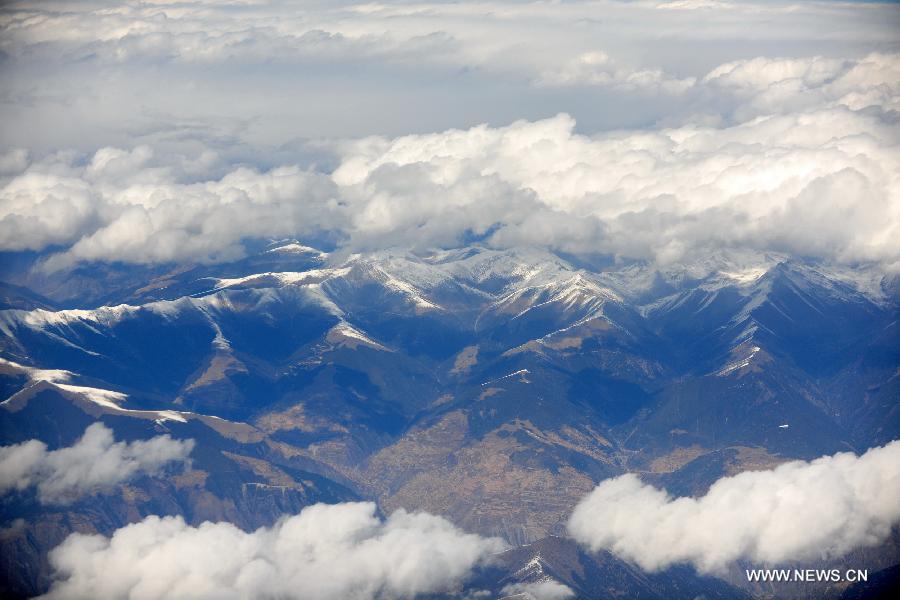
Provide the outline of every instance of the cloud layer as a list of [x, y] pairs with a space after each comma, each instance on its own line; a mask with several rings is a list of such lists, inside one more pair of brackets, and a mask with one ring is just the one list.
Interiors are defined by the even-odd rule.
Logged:
[[[148, 148], [99, 150], [84, 167], [57, 157], [32, 164], [0, 189], [0, 250], [40, 250], [56, 244], [68, 248], [51, 260], [50, 267], [65, 267], [79, 261], [118, 260], [127, 262], [216, 261], [240, 257], [245, 238], [308, 236], [328, 232], [349, 249], [362, 250], [394, 246], [451, 247], [477, 235], [496, 248], [535, 243], [574, 252], [598, 252], [668, 263], [695, 252], [731, 247], [778, 251], [842, 262], [873, 261], [890, 265], [900, 262], [900, 155], [897, 136], [878, 114], [827, 102], [805, 113], [770, 115], [725, 128], [696, 126], [589, 136], [576, 134], [574, 121], [567, 114], [540, 121], [394, 138], [369, 138], [337, 145], [341, 165], [331, 174], [285, 166], [266, 171], [241, 166], [216, 179], [189, 182], [184, 163], [162, 165]], [[863, 102], [848, 93], [841, 100]]]
[[90, 260], [148, 263], [228, 260], [242, 255], [247, 238], [330, 236], [352, 251], [398, 245], [452, 246], [477, 237], [496, 247], [530, 244], [668, 262], [699, 251], [733, 247], [780, 251], [847, 263], [900, 264], [900, 129], [900, 56], [896, 52], [900, 8], [886, 4], [685, 2], [457, 3], [289, 3], [261, 1], [230, 3], [187, 2], [48, 4], [14, 3], [0, 18], [0, 74], [8, 84], [0, 112], [0, 251], [62, 249], [46, 266], [59, 269]]
[[72, 446], [48, 452], [45, 443], [35, 440], [0, 448], [0, 495], [15, 489], [37, 486], [39, 502], [65, 504], [85, 494], [104, 489], [127, 480], [140, 473], [153, 474], [169, 463], [186, 461], [194, 445], [193, 440], [174, 440], [169, 435], [158, 436], [146, 441], [115, 442], [112, 431], [101, 423], [95, 423], [86, 428], [84, 435]]
[[49, 555], [58, 579], [46, 598], [143, 598], [147, 600], [167, 598], [225, 599], [274, 597], [310, 600], [367, 600], [377, 598], [411, 598], [420, 594], [452, 591], [478, 565], [503, 548], [503, 542], [462, 532], [442, 518], [423, 513], [412, 514], [399, 510], [383, 521], [376, 516], [374, 503], [348, 503], [332, 505], [320, 504], [305, 508], [300, 514], [280, 520], [275, 526], [247, 533], [230, 524], [206, 522], [198, 527], [189, 526], [179, 517], [150, 517], [116, 531], [111, 538], [73, 534]]
[[702, 112], [720, 115], [732, 109], [727, 97], [698, 95], [695, 84], [719, 64], [758, 57], [796, 58], [821, 55], [854, 59], [871, 52], [895, 49], [900, 11], [885, 3], [792, 2], [785, 0], [750, 2], [681, 2], [593, 0], [558, 3], [494, 0], [453, 3], [390, 1], [375, 3], [261, 0], [233, 2], [190, 1], [42, 3], [9, 1], [0, 20], [0, 48], [6, 57], [0, 68], [7, 91], [0, 106], [0, 145], [90, 150], [109, 145], [121, 147], [158, 143], [186, 146], [199, 139], [240, 148], [244, 156], [268, 155], [299, 138], [358, 137], [375, 133], [389, 135], [469, 127], [485, 120], [495, 125], [568, 111], [589, 131], [641, 125]]
[[702, 573], [718, 572], [737, 560], [774, 564], [842, 556], [854, 548], [877, 545], [885, 540], [900, 520], [900, 440], [858, 456], [845, 452], [808, 462], [798, 461], [783, 464], [771, 471], [747, 472], [718, 480], [702, 498], [674, 498], [628, 474], [601, 482], [575, 509], [567, 527], [572, 537], [593, 551], [608, 550], [652, 572], [677, 563], [691, 563]]

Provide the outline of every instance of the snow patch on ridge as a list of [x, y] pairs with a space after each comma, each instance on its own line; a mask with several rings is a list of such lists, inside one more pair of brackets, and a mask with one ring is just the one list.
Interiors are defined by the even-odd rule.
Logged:
[[318, 258], [324, 258], [328, 254], [317, 249], [301, 244], [296, 241], [290, 241], [264, 251], [269, 254], [275, 253], [278, 254], [310, 254]]
[[315, 269], [299, 272], [265, 272], [237, 278], [217, 278], [213, 292], [248, 283], [261, 282], [268, 278], [273, 279], [280, 285], [300, 285], [306, 283], [320, 283], [328, 279], [345, 275], [349, 272], [350, 268], [339, 268], [335, 269]]
[[761, 348], [757, 346], [755, 346], [750, 349], [750, 354], [740, 360], [730, 363], [723, 368], [716, 372], [716, 376], [725, 376], [732, 372], [750, 365], [755, 355], [760, 352]]
[[23, 374], [28, 378], [29, 382], [24, 388], [0, 403], [4, 407], [15, 411], [24, 394], [28, 393], [34, 387], [41, 384], [48, 385], [104, 408], [116, 413], [129, 413], [155, 416], [158, 421], [173, 420], [183, 422], [188, 422], [183, 415], [192, 413], [181, 413], [172, 410], [152, 411], [136, 410], [123, 408], [120, 404], [127, 400], [127, 394], [121, 392], [88, 386], [77, 385], [69, 383], [78, 374], [65, 370], [42, 369], [19, 364], [6, 359], [0, 358], [0, 367], [4, 371]]
[[325, 339], [329, 342], [336, 345], [347, 346], [354, 348], [361, 344], [379, 350], [387, 352], [393, 351], [368, 336], [345, 321], [342, 321], [333, 327], [328, 333]]

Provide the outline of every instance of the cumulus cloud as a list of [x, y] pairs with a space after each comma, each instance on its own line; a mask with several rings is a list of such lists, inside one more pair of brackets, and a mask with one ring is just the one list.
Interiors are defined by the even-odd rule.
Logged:
[[541, 581], [528, 583], [520, 583], [507, 585], [500, 592], [506, 596], [523, 600], [565, 600], [574, 597], [574, 591], [567, 586], [551, 579]]
[[797, 58], [777, 58], [759, 57], [722, 64], [705, 75], [700, 83], [709, 95], [726, 94], [734, 99], [738, 118], [747, 119], [761, 114], [794, 113], [820, 106], [843, 106], [856, 110], [871, 107], [886, 111], [897, 111], [900, 107], [900, 59], [895, 55], [875, 53], [856, 60], [825, 58], [820, 56]]
[[178, 441], [167, 435], [158, 436], [146, 441], [115, 442], [112, 431], [100, 422], [88, 426], [83, 435], [73, 446], [49, 451], [43, 442], [32, 440], [19, 444], [0, 447], [0, 495], [15, 489], [23, 489], [36, 485], [39, 499], [42, 503], [65, 504], [84, 494], [109, 487], [127, 480], [140, 473], [154, 474], [171, 462], [186, 461], [194, 445], [193, 440]]
[[4, 250], [42, 249], [51, 245], [69, 246], [66, 254], [56, 258], [50, 267], [64, 267], [76, 261], [109, 260], [146, 263], [193, 260], [227, 260], [241, 255], [243, 238], [305, 234], [324, 228], [338, 228], [330, 216], [337, 206], [334, 187], [327, 176], [294, 167], [280, 167], [263, 172], [247, 167], [237, 167], [218, 179], [193, 182], [183, 166], [160, 166], [149, 149], [140, 147], [130, 151], [103, 147], [84, 165], [77, 165], [67, 156], [32, 164], [0, 190], [0, 247]]
[[570, 251], [593, 251], [661, 261], [678, 260], [690, 252], [732, 246], [797, 253], [842, 261], [898, 261], [900, 213], [896, 138], [878, 116], [833, 106], [801, 114], [766, 116], [727, 128], [694, 126], [593, 136], [576, 135], [572, 119], [565, 115], [538, 122], [518, 122], [503, 128], [484, 127], [391, 139], [369, 138], [348, 149], [332, 179], [349, 193], [362, 199], [348, 231], [353, 242], [364, 244], [389, 237], [399, 243], [441, 243], [467, 229], [481, 233], [494, 226], [488, 242], [501, 247], [519, 244], [556, 245]]
[[143, 162], [126, 176], [122, 170], [134, 161], [131, 154], [104, 148], [85, 168], [32, 166], [0, 190], [0, 247], [7, 250], [40, 249], [56, 243], [70, 246], [47, 264], [55, 269], [80, 261], [113, 260], [132, 262], [222, 261], [242, 256], [244, 239], [333, 233], [351, 250], [398, 246], [451, 247], [474, 234], [497, 248], [536, 243], [575, 252], [600, 252], [662, 262], [678, 260], [692, 252], [732, 247], [793, 253], [841, 262], [876, 261], [891, 265], [900, 259], [900, 189], [896, 140], [877, 116], [837, 106], [799, 115], [774, 115], [727, 128], [690, 127], [595, 136], [577, 135], [574, 122], [567, 114], [541, 121], [395, 138], [370, 138], [341, 145], [341, 165], [330, 175], [290, 166], [263, 172], [241, 166], [217, 180], [182, 183], [168, 170], [155, 171]]
[[873, 546], [886, 540], [900, 520], [900, 440], [859, 455], [841, 453], [807, 462], [797, 461], [786, 463], [770, 471], [747, 472], [718, 480], [702, 498], [672, 498], [664, 491], [641, 482], [637, 476], [629, 474], [604, 481], [577, 505], [568, 524], [569, 533], [579, 542], [594, 551], [607, 550], [636, 563], [647, 571], [656, 571], [677, 563], [691, 563], [702, 573], [719, 572], [738, 559], [770, 564], [838, 557], [858, 547]]
[[118, 530], [110, 537], [73, 534], [49, 555], [57, 579], [45, 598], [144, 598], [148, 600], [159, 598], [292, 598], [308, 600], [362, 600], [378, 598], [411, 598], [421, 594], [451, 591], [476, 567], [504, 548], [501, 540], [464, 533], [443, 518], [423, 513], [395, 512], [385, 520], [378, 519], [374, 503], [348, 503], [332, 505], [317, 504], [303, 509], [300, 514], [279, 520], [274, 526], [247, 533], [230, 524], [206, 522], [197, 527], [187, 526], [181, 517], [150, 517]]

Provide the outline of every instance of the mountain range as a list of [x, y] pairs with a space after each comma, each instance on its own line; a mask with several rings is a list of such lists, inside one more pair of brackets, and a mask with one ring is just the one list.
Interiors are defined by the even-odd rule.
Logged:
[[[163, 434], [196, 441], [189, 468], [165, 477], [142, 475], [115, 489], [58, 506], [42, 506], [32, 490], [0, 498], [3, 593], [14, 598], [45, 592], [51, 580], [47, 552], [73, 531], [107, 533], [150, 514], [180, 514], [190, 523], [227, 520], [249, 531], [317, 502], [372, 499], [386, 515], [399, 508], [440, 514], [467, 531], [503, 538], [512, 548], [476, 575], [470, 585], [513, 598], [517, 585], [553, 580], [584, 598], [765, 597], [780, 591], [747, 583], [737, 568], [725, 579], [698, 575], [686, 566], [650, 575], [609, 553], [589, 554], [566, 537], [566, 521], [576, 503], [600, 481], [629, 471], [676, 496], [701, 495], [720, 477], [848, 450], [860, 452], [900, 437], [900, 279], [875, 265], [848, 268], [771, 253], [725, 251], [666, 265], [577, 257], [533, 247], [499, 250], [476, 246], [440, 251], [395, 250], [356, 254], [320, 251], [293, 239], [264, 244], [244, 259], [225, 264], [177, 266], [86, 265], [56, 274], [33, 268], [35, 257], [6, 257], [0, 296], [0, 429], [6, 445], [39, 438], [51, 449], [70, 446], [98, 419], [130, 442]], [[900, 562], [897, 542], [849, 556], [882, 569]], [[791, 588], [790, 595], [838, 597], [843, 586]]]

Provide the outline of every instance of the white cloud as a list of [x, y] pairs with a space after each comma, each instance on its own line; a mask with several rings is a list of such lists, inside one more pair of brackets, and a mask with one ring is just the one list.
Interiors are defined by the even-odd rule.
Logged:
[[189, 260], [226, 260], [242, 254], [241, 241], [248, 237], [287, 236], [313, 232], [320, 228], [338, 228], [329, 215], [336, 207], [333, 185], [327, 176], [293, 167], [282, 167], [263, 172], [244, 167], [236, 168], [221, 178], [193, 183], [184, 181], [184, 168], [158, 167], [147, 148], [138, 148], [131, 152], [104, 147], [84, 166], [75, 166], [64, 158], [52, 163], [34, 163], [0, 190], [0, 248], [7, 250], [40, 249], [57, 243], [70, 247], [65, 256], [57, 258], [55, 264], [61, 267], [80, 260], [121, 260], [125, 262], [159, 262]]
[[74, 534], [49, 554], [57, 579], [46, 598], [145, 598], [237, 599], [242, 598], [292, 598], [308, 600], [364, 600], [378, 598], [410, 598], [422, 594], [451, 591], [468, 576], [472, 568], [489, 559], [490, 555], [504, 549], [501, 541], [462, 532], [443, 518], [423, 513], [396, 512], [383, 521], [376, 516], [374, 503], [348, 503], [332, 505], [319, 504], [303, 509], [300, 514], [279, 520], [274, 526], [247, 533], [230, 524], [206, 522], [197, 527], [188, 526], [180, 517], [150, 517], [118, 530], [110, 537]]
[[727, 63], [716, 67], [704, 77], [700, 84], [710, 96], [725, 94], [735, 99], [737, 118], [746, 119], [762, 114], [788, 114], [825, 106], [844, 106], [854, 110], [860, 110], [871, 106], [887, 111], [900, 111], [900, 59], [895, 55], [875, 53], [857, 60], [816, 57], [804, 58], [775, 58], [759, 57]]
[[541, 581], [528, 583], [518, 583], [505, 586], [501, 591], [502, 594], [523, 600], [564, 600], [574, 597], [574, 591], [567, 586], [551, 579]]
[[629, 70], [618, 65], [603, 51], [592, 51], [583, 54], [567, 62], [562, 69], [557, 67], [542, 74], [537, 81], [538, 84], [554, 86], [579, 85], [588, 85], [607, 86], [621, 90], [674, 94], [682, 93], [694, 86], [696, 80], [692, 77], [682, 79], [669, 75], [658, 69], [649, 69]]
[[736, 4], [720, 0], [674, 0], [676, 1], [664, 2], [657, 5], [657, 9], [670, 10], [687, 10], [710, 9], [721, 9], [734, 8]]
[[[394, 138], [372, 137], [333, 145], [341, 163], [332, 174], [289, 166], [263, 171], [241, 166], [218, 178], [196, 181], [183, 165], [162, 165], [148, 148], [99, 150], [84, 167], [65, 161], [34, 163], [0, 189], [0, 248], [14, 250], [60, 244], [69, 248], [49, 262], [58, 269], [78, 261], [119, 260], [127, 262], [218, 261], [241, 256], [245, 238], [306, 236], [329, 230], [353, 250], [400, 245], [450, 247], [474, 233], [496, 247], [534, 244], [669, 262], [694, 252], [731, 247], [792, 253], [840, 262], [874, 261], [889, 265], [900, 262], [900, 149], [894, 130], [881, 116], [830, 101], [804, 112], [769, 115], [727, 127], [691, 126], [588, 136], [575, 133], [575, 123], [567, 114], [540, 121]], [[745, 67], [732, 66], [718, 74], [755, 89], [769, 85], [755, 69], [745, 77], [734, 74]], [[778, 63], [776, 79], [811, 72]], [[880, 88], [874, 74], [865, 89]]]
[[[872, 5], [696, 2], [464, 3], [309, 4], [293, 12], [280, 3], [260, 1], [233, 6], [198, 2], [70, 5], [64, 12], [22, 2], [0, 18], [12, 89], [0, 111], [9, 144], [87, 148], [81, 152], [42, 153], [31, 147], [0, 154], [0, 251], [63, 249], [47, 266], [64, 269], [79, 261], [112, 260], [140, 263], [229, 260], [241, 256], [247, 237], [309, 237], [325, 230], [355, 251], [396, 245], [452, 246], [475, 235], [498, 247], [529, 243], [667, 262], [723, 246], [801, 254], [851, 264], [861, 261], [900, 265], [900, 148], [895, 116], [900, 107], [900, 55], [883, 52], [895, 41], [896, 6]], [[365, 137], [373, 128], [440, 133]], [[573, 114], [539, 120], [563, 107]], [[99, 131], [117, 143], [98, 143]], [[509, 126], [470, 125], [484, 120]], [[320, 135], [328, 140], [296, 142]]]
[[16, 174], [20, 173], [28, 166], [28, 154], [27, 150], [20, 148], [16, 148], [0, 154], [0, 176]]
[[747, 472], [718, 480], [702, 498], [672, 498], [664, 491], [643, 483], [632, 473], [604, 481], [577, 505], [568, 523], [570, 535], [593, 551], [608, 550], [652, 572], [677, 563], [691, 563], [702, 573], [718, 572], [738, 559], [770, 564], [838, 557], [858, 547], [873, 546], [886, 540], [900, 520], [900, 440], [875, 448], [858, 457], [846, 452], [813, 460], [788, 462], [770, 471]]
[[500, 247], [526, 243], [553, 245], [572, 251], [589, 250], [663, 261], [678, 259], [693, 251], [730, 246], [790, 252], [840, 261], [872, 260], [892, 263], [900, 259], [900, 204], [896, 138], [877, 116], [835, 106], [799, 114], [768, 116], [727, 128], [690, 126], [652, 131], [635, 131], [589, 137], [574, 133], [574, 122], [566, 115], [538, 122], [518, 122], [503, 128], [484, 127], [391, 139], [369, 138], [346, 150], [333, 179], [361, 202], [348, 231], [353, 243], [377, 244], [379, 238], [414, 244], [442, 243], [469, 228], [480, 233], [495, 223], [499, 225], [488, 241]]
[[[0, 20], [4, 101], [0, 106], [0, 144], [44, 150], [71, 147], [90, 152], [104, 146], [129, 147], [152, 140], [183, 146], [201, 137], [246, 158], [271, 155], [274, 149], [300, 138], [345, 137], [425, 131], [536, 118], [567, 110], [588, 130], [620, 128], [731, 110], [730, 102], [718, 94], [708, 102], [688, 93], [682, 100], [672, 97], [719, 64], [759, 57], [839, 56], [850, 59], [896, 47], [897, 8], [881, 3], [775, 2], [620, 2], [609, 0], [558, 3], [491, 0], [460, 3], [242, 2], [10, 2]], [[565, 85], [549, 93], [539, 85], [555, 81]], [[600, 66], [590, 59], [598, 55], [610, 58]]]
[[156, 474], [165, 464], [186, 460], [194, 446], [193, 440], [178, 441], [167, 435], [158, 436], [146, 441], [115, 442], [112, 431], [101, 423], [94, 423], [86, 429], [84, 435], [72, 446], [48, 452], [45, 443], [35, 440], [0, 448], [0, 494], [37, 485], [38, 499], [43, 503], [67, 503], [84, 494], [123, 482], [140, 473]]

